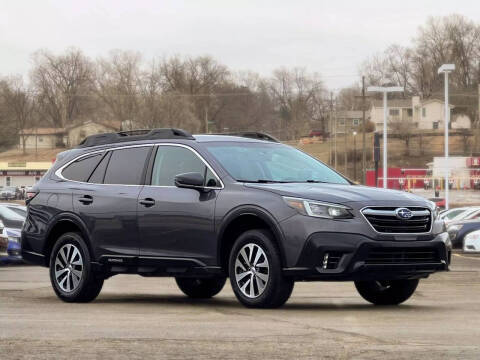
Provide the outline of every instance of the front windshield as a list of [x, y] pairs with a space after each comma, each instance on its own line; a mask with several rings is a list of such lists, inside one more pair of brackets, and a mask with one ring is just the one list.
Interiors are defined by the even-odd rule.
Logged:
[[304, 153], [292, 147], [277, 143], [243, 142], [214, 142], [205, 144], [208, 150], [220, 163], [231, 176], [238, 181], [253, 182], [320, 182], [342, 184], [350, 184], [347, 180], [337, 173], [319, 161]]

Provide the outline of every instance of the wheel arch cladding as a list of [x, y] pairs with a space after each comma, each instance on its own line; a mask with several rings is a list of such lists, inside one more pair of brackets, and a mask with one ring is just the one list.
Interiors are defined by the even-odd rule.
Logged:
[[282, 232], [279, 226], [270, 214], [256, 208], [244, 208], [242, 209], [238, 209], [226, 216], [220, 228], [218, 239], [219, 239], [218, 262], [223, 269], [228, 273], [228, 261], [229, 255], [234, 243], [240, 234], [246, 231], [256, 229], [264, 229], [269, 230], [273, 237], [273, 241], [279, 250], [283, 267], [286, 263], [286, 259], [282, 242], [284, 237]]
[[72, 215], [65, 215], [60, 217], [53, 222], [54, 224], [49, 230], [46, 239], [47, 239], [43, 253], [45, 256], [45, 266], [49, 267], [51, 252], [56, 242], [60, 236], [66, 233], [71, 232], [75, 232], [81, 234], [87, 246], [91, 256], [93, 259], [93, 253], [91, 245], [89, 240], [89, 236], [85, 226], [79, 219]]

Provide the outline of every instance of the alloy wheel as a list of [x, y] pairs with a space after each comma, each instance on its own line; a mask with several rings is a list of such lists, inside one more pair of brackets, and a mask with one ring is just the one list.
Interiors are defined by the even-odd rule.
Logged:
[[55, 263], [55, 278], [58, 285], [64, 292], [72, 292], [77, 289], [82, 278], [83, 274], [83, 260], [79, 250], [74, 244], [66, 244], [60, 248], [56, 256]]
[[269, 263], [266, 255], [263, 249], [258, 245], [254, 243], [249, 243], [242, 247], [236, 256], [235, 267], [235, 277], [238, 287], [244, 296], [251, 298], [255, 298], [259, 296], [264, 292], [269, 280]]

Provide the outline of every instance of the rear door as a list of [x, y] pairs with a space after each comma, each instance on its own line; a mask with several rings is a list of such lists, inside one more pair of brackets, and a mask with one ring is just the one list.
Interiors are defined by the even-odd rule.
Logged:
[[76, 184], [73, 189], [73, 203], [75, 211], [87, 225], [91, 236], [97, 261], [101, 256], [105, 262], [125, 263], [139, 255], [139, 243], [137, 221], [137, 207], [138, 197], [142, 187], [145, 173], [147, 160], [153, 146], [136, 146], [111, 150], [105, 152], [87, 179]]

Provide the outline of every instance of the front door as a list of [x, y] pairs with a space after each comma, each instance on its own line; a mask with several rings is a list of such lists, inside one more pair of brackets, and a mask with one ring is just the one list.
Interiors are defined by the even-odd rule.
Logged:
[[[150, 185], [145, 185], [142, 189], [139, 196], [138, 219], [140, 235], [140, 256], [146, 260], [156, 260], [150, 257], [155, 257], [158, 263], [171, 263], [175, 258], [180, 263], [203, 265], [215, 265], [217, 249], [214, 228], [214, 214], [216, 198], [221, 188], [221, 182], [204, 160], [191, 148], [184, 146], [172, 144], [163, 144], [158, 146], [152, 167]], [[176, 175], [190, 172], [198, 172], [205, 176], [205, 185], [211, 189], [205, 191], [175, 187], [174, 180]]]

